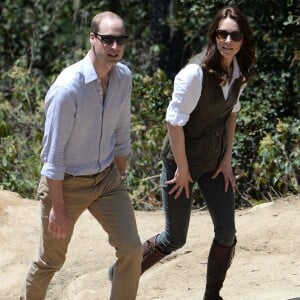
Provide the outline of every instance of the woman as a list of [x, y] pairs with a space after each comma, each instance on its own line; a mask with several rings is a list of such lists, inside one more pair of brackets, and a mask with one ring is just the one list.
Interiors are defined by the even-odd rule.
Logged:
[[234, 202], [235, 182], [231, 164], [232, 156], [232, 147], [236, 123], [236, 115], [240, 108], [239, 98], [243, 89], [251, 76], [251, 69], [255, 60], [255, 54], [252, 37], [252, 33], [246, 17], [239, 9], [232, 7], [227, 7], [218, 11], [208, 31], [208, 42], [203, 51], [192, 59], [175, 77], [173, 95], [166, 114], [168, 133], [165, 139], [162, 152], [163, 164], [162, 176], [163, 188], [162, 194], [166, 220], [165, 231], [151, 238], [144, 243], [144, 253], [142, 265], [142, 272], [147, 270], [165, 256], [185, 245], [188, 229], [192, 203], [191, 195], [193, 184], [197, 183], [205, 199], [214, 227], [215, 236], [209, 253], [207, 269], [207, 280], [204, 300], [210, 300], [223, 299], [218, 295], [233, 257], [236, 243], [234, 212], [235, 206]]

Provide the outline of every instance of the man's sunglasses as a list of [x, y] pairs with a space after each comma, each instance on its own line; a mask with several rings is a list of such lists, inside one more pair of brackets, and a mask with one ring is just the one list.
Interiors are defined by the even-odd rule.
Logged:
[[118, 45], [124, 45], [126, 40], [128, 37], [128, 35], [121, 35], [117, 36], [111, 35], [105, 35], [93, 32], [96, 37], [100, 37], [103, 44], [110, 45], [114, 43], [115, 40]]
[[225, 30], [216, 29], [216, 36], [219, 40], [223, 40], [227, 39], [228, 35], [229, 35], [232, 41], [241, 41], [243, 38], [243, 33], [242, 33], [239, 31], [235, 31], [229, 32]]

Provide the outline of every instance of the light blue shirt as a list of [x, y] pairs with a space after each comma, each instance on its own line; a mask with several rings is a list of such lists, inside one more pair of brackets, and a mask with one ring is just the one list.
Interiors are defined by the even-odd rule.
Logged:
[[105, 100], [102, 94], [101, 84], [88, 53], [85, 58], [62, 71], [48, 91], [45, 100], [45, 110], [46, 118], [41, 157], [43, 164], [41, 174], [51, 179], [62, 180], [65, 172], [77, 176], [97, 173], [109, 166], [116, 156], [122, 156], [130, 154], [130, 103], [132, 84], [132, 73], [125, 65], [118, 63], [112, 68], [106, 93]]

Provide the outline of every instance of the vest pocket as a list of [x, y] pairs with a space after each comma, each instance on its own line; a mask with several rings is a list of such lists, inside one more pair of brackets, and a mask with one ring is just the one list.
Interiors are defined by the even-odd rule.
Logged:
[[202, 137], [198, 139], [190, 139], [186, 137], [185, 143], [186, 143], [185, 147], [186, 153], [190, 168], [191, 169], [199, 170], [203, 170], [206, 160], [208, 150], [206, 138]]
[[225, 149], [224, 131], [221, 128], [220, 130], [212, 131], [210, 135], [206, 135], [201, 137], [197, 139], [190, 139], [186, 138], [186, 150], [187, 158], [189, 163], [190, 169], [195, 170], [200, 170], [203, 172], [212, 172], [216, 169], [218, 165], [220, 160], [223, 156]]

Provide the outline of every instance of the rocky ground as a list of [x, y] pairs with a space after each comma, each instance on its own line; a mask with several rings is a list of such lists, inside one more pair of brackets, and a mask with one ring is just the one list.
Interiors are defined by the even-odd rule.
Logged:
[[[236, 217], [238, 242], [234, 262], [229, 271], [222, 293], [225, 300], [300, 300], [300, 197], [292, 196], [243, 210], [236, 210]], [[107, 275], [107, 269], [114, 260], [114, 250], [109, 246], [106, 233], [102, 229], [88, 213], [84, 213], [78, 221], [73, 238], [69, 247], [68, 257], [64, 266], [55, 276], [49, 288], [47, 299], [58, 300], [105, 300], [109, 298], [110, 284]], [[207, 257], [213, 233], [210, 219], [207, 211], [193, 211], [187, 244], [181, 249], [167, 257], [141, 277], [137, 300], [201, 300], [204, 289]], [[17, 194], [0, 190], [0, 300], [12, 300], [18, 298], [29, 264], [37, 252], [39, 233], [39, 203], [33, 200], [23, 199]], [[161, 230], [165, 219], [161, 210], [153, 212], [137, 211], [136, 216], [139, 230], [142, 241]]]

